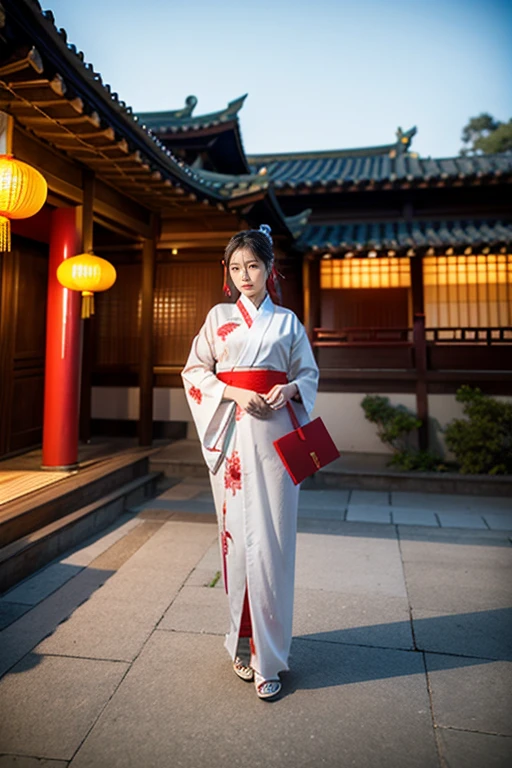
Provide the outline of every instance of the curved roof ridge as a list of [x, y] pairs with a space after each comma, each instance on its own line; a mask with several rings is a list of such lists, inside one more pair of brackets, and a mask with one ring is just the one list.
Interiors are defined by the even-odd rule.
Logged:
[[184, 127], [191, 128], [197, 127], [199, 129], [212, 124], [225, 122], [236, 119], [248, 95], [247, 93], [230, 102], [225, 108], [218, 111], [200, 115], [191, 115], [199, 100], [193, 94], [187, 97], [183, 108], [175, 110], [144, 112], [137, 112], [138, 119], [143, 121], [146, 126], [154, 130], [163, 132], [167, 129], [173, 128], [177, 130]]
[[264, 162], [273, 162], [299, 160], [330, 159], [336, 159], [340, 157], [367, 155], [385, 155], [396, 148], [396, 144], [393, 144], [370, 147], [346, 149], [320, 150], [273, 153], [248, 153], [247, 158], [250, 164], [254, 164]]

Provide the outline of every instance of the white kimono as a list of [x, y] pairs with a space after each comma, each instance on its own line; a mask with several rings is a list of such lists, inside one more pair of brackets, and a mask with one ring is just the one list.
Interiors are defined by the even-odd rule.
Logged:
[[289, 381], [297, 385], [302, 403], [291, 401], [300, 424], [306, 423], [314, 405], [319, 373], [304, 327], [292, 311], [274, 304], [268, 295], [258, 308], [243, 294], [236, 304], [218, 304], [211, 309], [202, 328], [192, 343], [190, 354], [182, 374], [186, 395], [200, 438], [204, 457], [208, 466], [219, 526], [225, 586], [229, 599], [231, 622], [225, 645], [233, 660], [236, 656], [246, 589], [250, 612], [252, 641], [251, 667], [266, 679], [275, 679], [280, 671], [287, 670], [292, 628], [297, 513], [299, 486], [294, 486], [272, 442], [294, 429], [287, 408], [276, 409], [268, 419], [258, 419], [245, 412], [234, 401], [222, 399], [226, 385], [216, 377], [216, 373], [235, 370], [262, 369], [285, 372]]

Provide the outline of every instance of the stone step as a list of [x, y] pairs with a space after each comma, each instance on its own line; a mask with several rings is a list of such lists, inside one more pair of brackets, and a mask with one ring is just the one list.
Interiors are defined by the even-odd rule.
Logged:
[[[410, 472], [395, 470], [386, 466], [386, 456], [380, 456], [361, 454], [343, 454], [339, 459], [305, 480], [301, 486], [304, 490], [332, 489], [347, 490], [397, 491], [485, 496], [508, 497], [512, 499], [512, 476], [467, 475], [450, 472]], [[197, 477], [208, 477], [208, 471], [204, 462], [199, 441], [192, 439], [178, 441], [154, 454], [150, 460], [150, 466], [153, 471], [161, 471], [165, 476], [174, 478]]]
[[38, 530], [73, 511], [92, 503], [137, 478], [146, 475], [149, 471], [149, 458], [155, 450], [129, 450], [101, 460], [91, 462], [57, 483], [12, 500], [2, 505], [0, 513], [0, 544], [4, 546]]
[[126, 510], [131, 507], [142, 503], [157, 493], [157, 482], [161, 475], [156, 472], [149, 472], [125, 483], [95, 501], [59, 517], [51, 522], [16, 539], [0, 548], [0, 593], [4, 592], [61, 554], [109, 525]]
[[196, 477], [200, 477], [204, 478], [208, 477], [208, 470], [206, 466], [202, 455], [200, 443], [197, 439], [187, 439], [176, 442], [160, 450], [151, 456], [150, 461], [150, 470], [161, 472], [164, 476], [173, 478]]
[[341, 459], [317, 472], [302, 483], [302, 488], [308, 490], [330, 489], [382, 491], [401, 491], [425, 493], [503, 497], [512, 499], [512, 476], [468, 475], [450, 472], [424, 472], [353, 470], [343, 468]]

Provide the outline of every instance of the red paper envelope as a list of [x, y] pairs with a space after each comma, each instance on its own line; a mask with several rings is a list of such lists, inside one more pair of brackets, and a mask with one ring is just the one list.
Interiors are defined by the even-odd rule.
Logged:
[[301, 427], [291, 406], [287, 405], [292, 421], [296, 429], [275, 441], [274, 445], [283, 463], [295, 484], [299, 484], [307, 477], [313, 474], [319, 469], [337, 459], [340, 455], [321, 418], [319, 417]]

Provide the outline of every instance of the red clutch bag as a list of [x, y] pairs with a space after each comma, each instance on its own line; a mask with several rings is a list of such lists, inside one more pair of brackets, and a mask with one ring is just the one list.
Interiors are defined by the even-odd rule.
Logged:
[[320, 417], [317, 418], [301, 427], [291, 405], [287, 402], [287, 407], [294, 427], [293, 431], [280, 438], [273, 443], [284, 465], [296, 486], [306, 478], [338, 458], [340, 454]]

